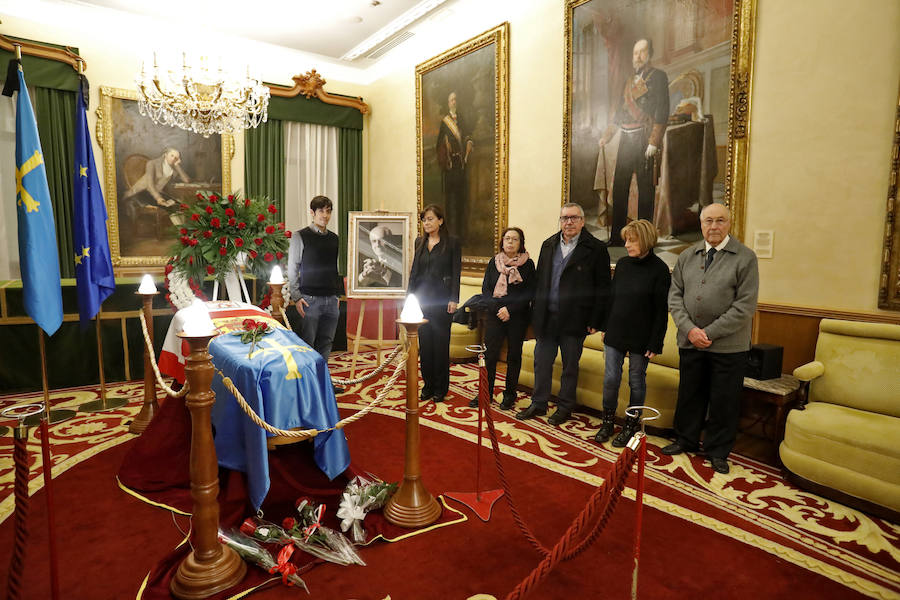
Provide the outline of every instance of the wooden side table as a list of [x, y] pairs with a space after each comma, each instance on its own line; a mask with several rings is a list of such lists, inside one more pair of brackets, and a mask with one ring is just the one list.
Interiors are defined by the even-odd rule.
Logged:
[[763, 438], [771, 445], [769, 457], [777, 466], [781, 466], [778, 452], [778, 448], [784, 437], [785, 425], [788, 412], [799, 404], [799, 394], [800, 382], [795, 376], [784, 374], [778, 379], [758, 380], [747, 377], [744, 378], [742, 397], [742, 417], [753, 414], [754, 408], [761, 403], [774, 408], [774, 415], [770, 412], [757, 418], [753, 424], [761, 423]]

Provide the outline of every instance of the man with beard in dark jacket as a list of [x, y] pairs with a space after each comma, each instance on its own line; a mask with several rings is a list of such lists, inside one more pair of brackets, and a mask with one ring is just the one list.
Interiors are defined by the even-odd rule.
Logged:
[[562, 370], [557, 411], [548, 419], [551, 425], [560, 425], [569, 419], [575, 406], [579, 363], [586, 335], [595, 333], [604, 326], [610, 291], [610, 259], [605, 245], [584, 228], [584, 210], [577, 203], [566, 203], [560, 211], [560, 232], [543, 241], [538, 262], [532, 324], [536, 338], [534, 361], [535, 379], [531, 405], [515, 415], [520, 421], [546, 414], [551, 389], [553, 364], [558, 351], [562, 354]]

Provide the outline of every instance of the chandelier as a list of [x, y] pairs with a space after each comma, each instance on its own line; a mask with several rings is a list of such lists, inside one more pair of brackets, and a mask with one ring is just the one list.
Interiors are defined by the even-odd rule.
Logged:
[[259, 80], [250, 77], [248, 68], [246, 77], [226, 77], [220, 66], [216, 71], [211, 71], [206, 64], [206, 58], [202, 56], [199, 68], [191, 69], [184, 54], [181, 70], [168, 69], [162, 76], [154, 53], [153, 73], [146, 73], [142, 62], [141, 72], [136, 81], [139, 94], [138, 100], [140, 113], [151, 118], [155, 123], [178, 127], [208, 137], [213, 134], [232, 133], [245, 129], [254, 128], [267, 120], [267, 109], [270, 96], [269, 88]]

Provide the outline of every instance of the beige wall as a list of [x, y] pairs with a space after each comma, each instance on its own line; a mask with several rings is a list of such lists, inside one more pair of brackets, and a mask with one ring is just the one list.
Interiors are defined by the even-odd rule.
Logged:
[[[860, 311], [876, 311], [893, 124], [900, 76], [900, 3], [881, 0], [794, 2], [759, 0], [756, 53], [752, 103], [746, 239], [751, 240], [755, 229], [775, 230], [775, 258], [761, 260], [761, 301]], [[412, 211], [416, 207], [414, 65], [504, 20], [510, 21], [510, 117], [509, 222], [524, 227], [531, 245], [553, 232], [561, 191], [564, 40], [562, 2], [522, 1], [494, 22], [479, 21], [479, 31], [464, 31], [443, 47], [410, 59], [408, 64], [368, 86], [373, 111], [369, 124], [366, 200], [368, 206]]]

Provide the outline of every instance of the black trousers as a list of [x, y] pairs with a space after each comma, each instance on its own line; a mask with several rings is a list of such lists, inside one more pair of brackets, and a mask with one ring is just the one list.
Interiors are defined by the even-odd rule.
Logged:
[[623, 243], [619, 232], [626, 225], [629, 193], [633, 174], [636, 174], [638, 193], [638, 218], [652, 221], [655, 196], [655, 187], [653, 181], [653, 159], [647, 159], [644, 154], [647, 146], [647, 137], [643, 130], [628, 134], [624, 130], [620, 133], [621, 139], [617, 155], [612, 194], [612, 221], [610, 240], [618, 245]]
[[552, 387], [553, 365], [558, 352], [561, 352], [562, 368], [558, 398], [558, 410], [569, 413], [574, 410], [576, 403], [576, 393], [580, 359], [583, 351], [583, 346], [586, 335], [560, 335], [560, 315], [548, 312], [544, 327], [545, 332], [536, 339], [534, 362], [534, 388], [531, 403], [539, 408], [547, 408]]
[[514, 397], [521, 367], [522, 347], [528, 324], [528, 319], [526, 315], [510, 315], [510, 319], [504, 323], [493, 313], [487, 317], [485, 328], [485, 358], [487, 373], [489, 395], [493, 396], [496, 367], [504, 340], [507, 342], [507, 370], [504, 397]]
[[689, 450], [699, 447], [701, 431], [704, 431], [703, 442], [705, 453], [710, 457], [726, 458], [731, 451], [736, 437], [741, 411], [741, 394], [744, 373], [748, 352], [728, 353], [716, 353], [691, 349], [680, 349], [680, 380], [677, 404], [674, 419], [674, 428], [678, 441]]
[[419, 353], [421, 368], [425, 391], [432, 393], [436, 396], [446, 396], [449, 386], [449, 348], [451, 321], [452, 315], [447, 312], [447, 303], [440, 305], [422, 306], [423, 315], [428, 322], [421, 326], [418, 331], [419, 339]]

